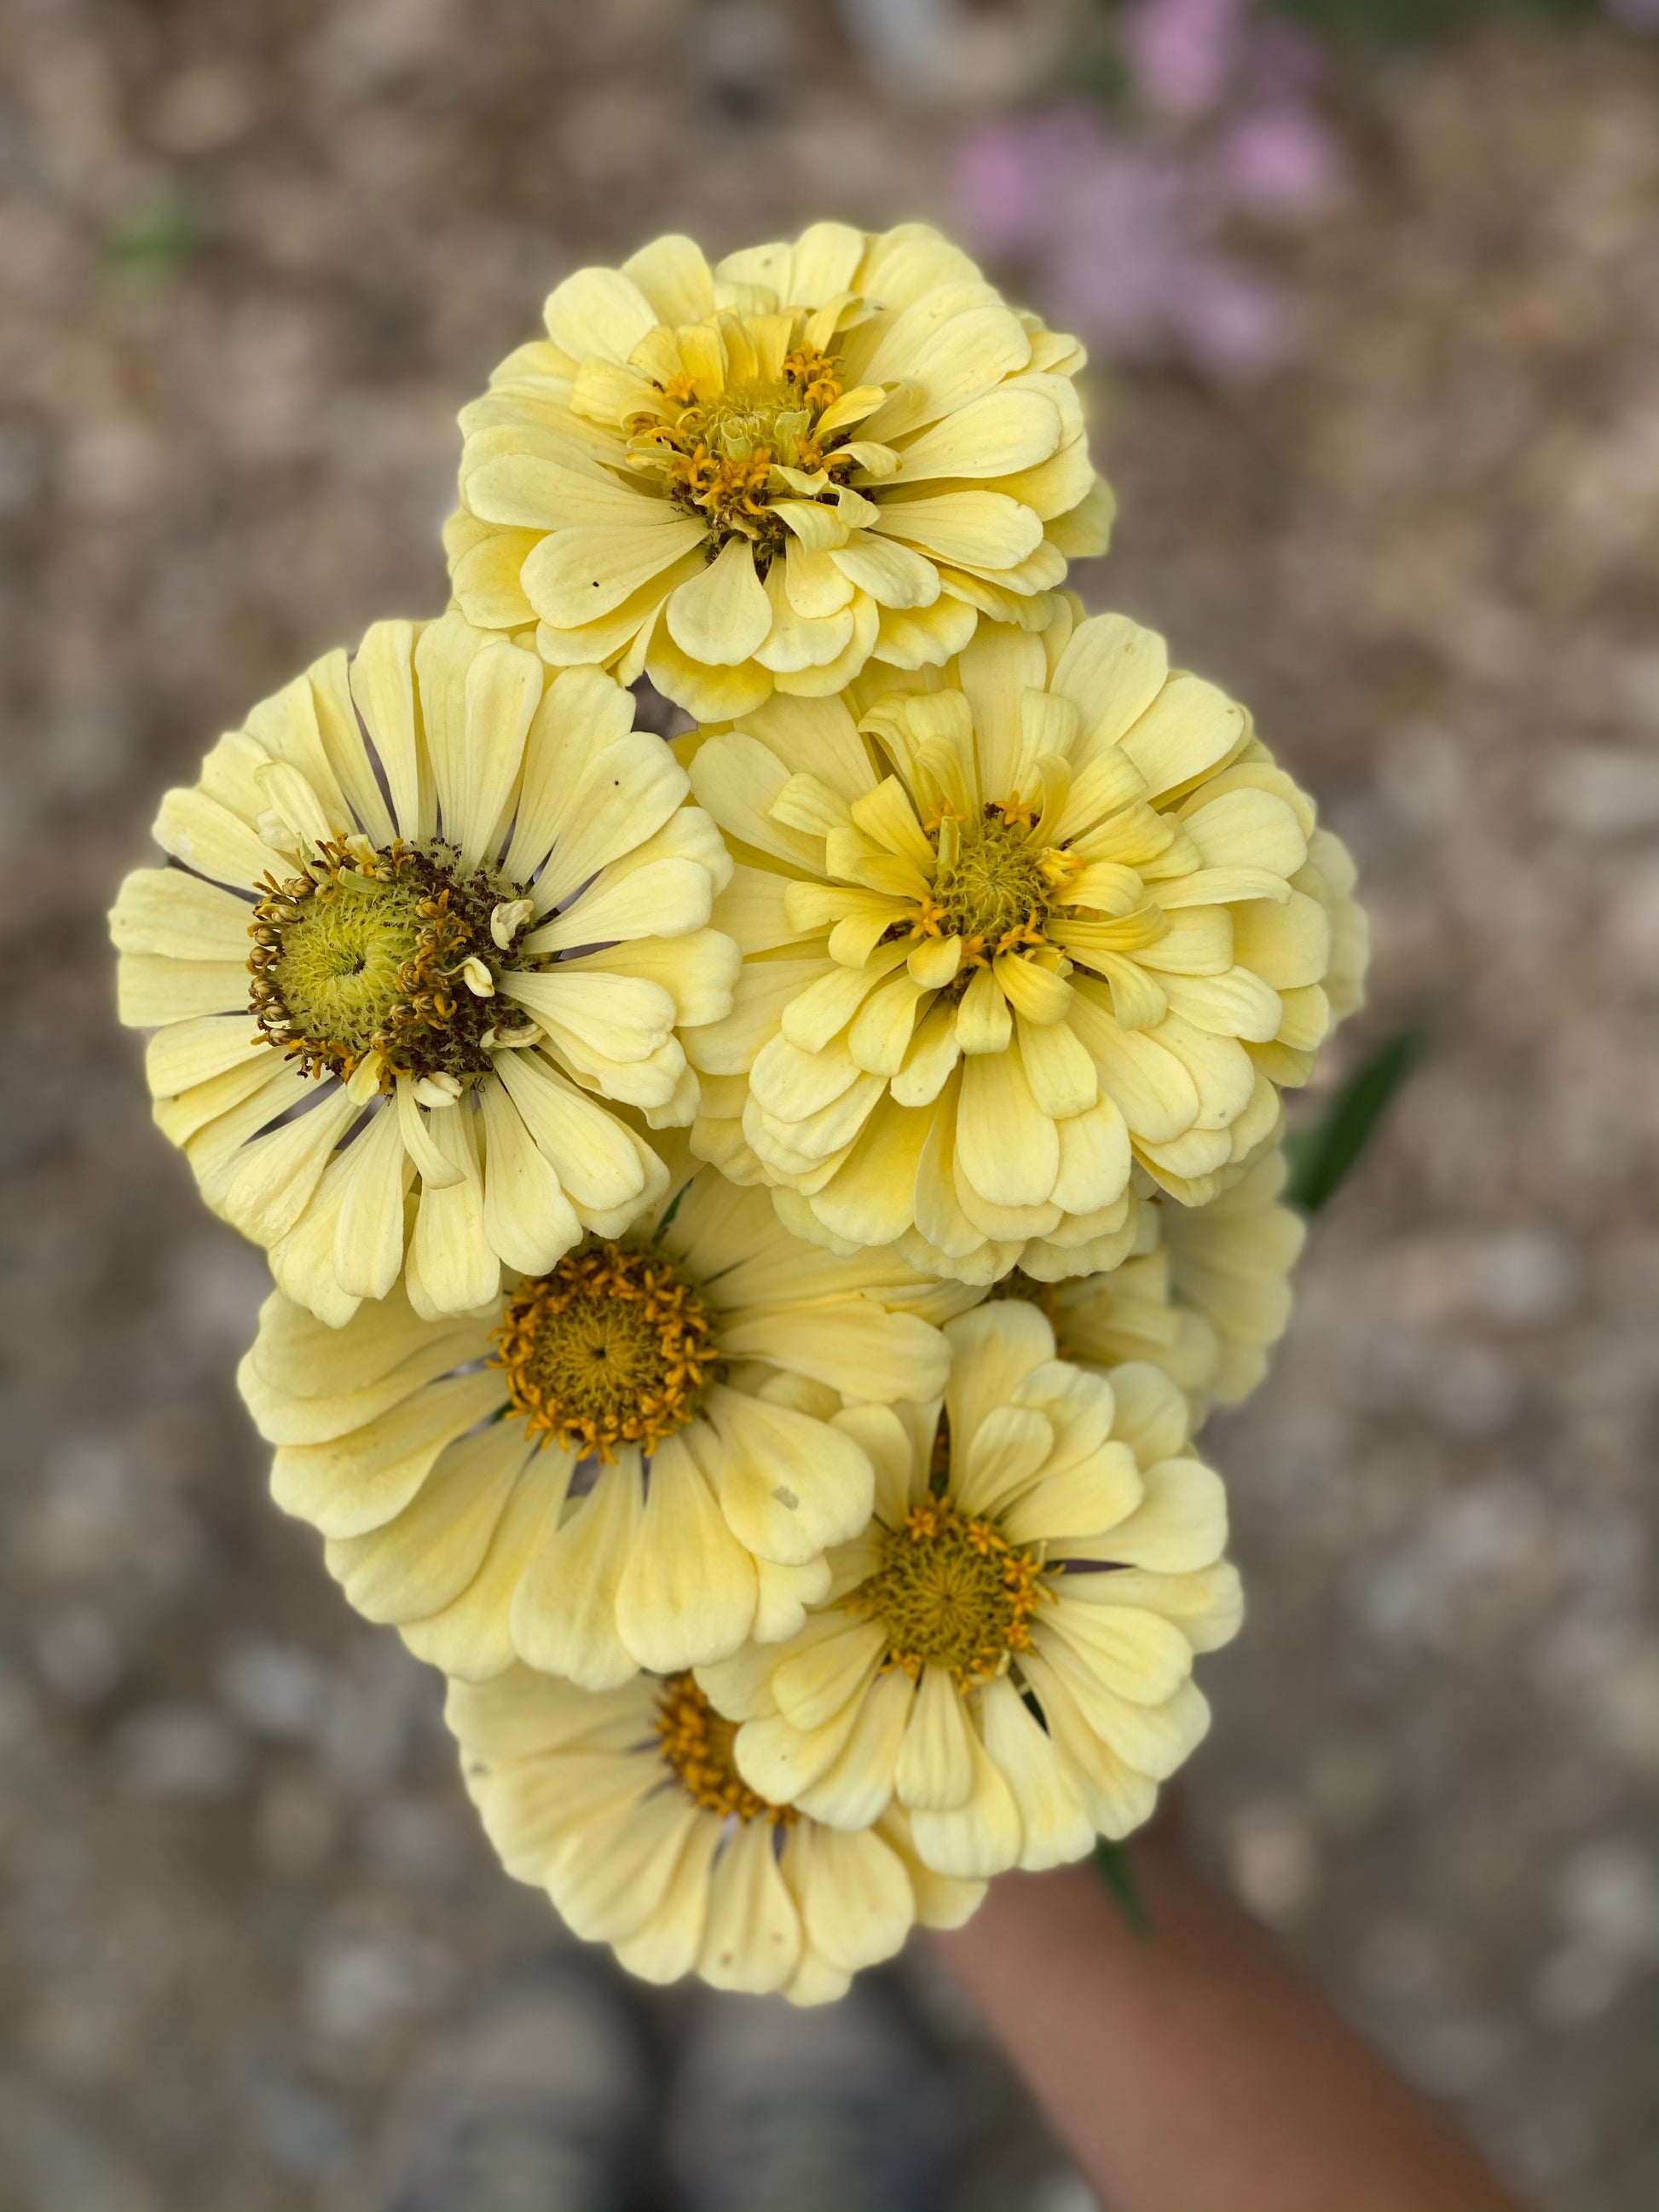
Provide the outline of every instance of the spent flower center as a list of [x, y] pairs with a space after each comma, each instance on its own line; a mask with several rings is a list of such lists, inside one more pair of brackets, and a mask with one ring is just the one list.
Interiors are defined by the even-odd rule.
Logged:
[[1047, 1594], [1040, 1579], [1043, 1563], [1036, 1553], [1011, 1545], [986, 1518], [964, 1516], [945, 1495], [912, 1507], [897, 1526], [880, 1532], [880, 1565], [847, 1601], [849, 1609], [867, 1614], [882, 1625], [890, 1640], [886, 1664], [916, 1678], [927, 1664], [946, 1668], [963, 1691], [994, 1678], [1006, 1668], [1013, 1654], [1030, 1648], [1030, 1618]]
[[501, 1014], [494, 995], [495, 978], [504, 969], [539, 965], [513, 951], [528, 903], [507, 927], [500, 917], [522, 893], [482, 868], [465, 870], [454, 848], [438, 839], [376, 848], [360, 837], [321, 844], [291, 878], [265, 877], [250, 927], [250, 1008], [268, 1041], [301, 1060], [307, 1075], [349, 1077], [371, 1054], [378, 1059], [383, 1091], [398, 1077], [447, 1077], [461, 1085], [488, 1072]]
[[707, 1310], [696, 1290], [667, 1259], [639, 1247], [599, 1239], [566, 1256], [546, 1275], [525, 1282], [508, 1303], [495, 1336], [492, 1363], [504, 1370], [511, 1404], [534, 1433], [570, 1452], [611, 1460], [617, 1445], [641, 1444], [647, 1453], [693, 1418], [719, 1363], [719, 1350]]
[[732, 1752], [738, 1726], [717, 1713], [689, 1672], [669, 1676], [661, 1687], [655, 1724], [661, 1755], [695, 1804], [722, 1816], [733, 1815], [743, 1823], [762, 1818], [775, 1826], [792, 1824], [798, 1816], [793, 1808], [776, 1806], [748, 1786], [738, 1772]]

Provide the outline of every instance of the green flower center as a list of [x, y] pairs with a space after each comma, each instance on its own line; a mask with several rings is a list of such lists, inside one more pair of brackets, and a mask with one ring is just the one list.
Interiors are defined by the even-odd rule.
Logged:
[[721, 460], [737, 463], [749, 462], [761, 448], [785, 465], [798, 466], [797, 455], [814, 422], [814, 410], [802, 403], [799, 392], [781, 383], [757, 381], [732, 386], [709, 402], [689, 408], [679, 417], [677, 428], [690, 443], [705, 442]]
[[266, 878], [250, 931], [251, 1009], [269, 1041], [301, 1060], [308, 1074], [348, 1077], [371, 1054], [380, 1059], [383, 1089], [398, 1076], [446, 1076], [465, 1084], [489, 1069], [489, 1039], [501, 1018], [494, 985], [501, 970], [537, 965], [511, 950], [522, 917], [515, 917], [505, 948], [491, 931], [502, 909], [522, 894], [483, 869], [464, 871], [453, 848], [435, 840], [375, 850], [362, 841], [326, 844], [290, 879]]
[[890, 1641], [887, 1664], [915, 1677], [926, 1664], [946, 1668], [964, 1691], [1001, 1673], [1015, 1652], [1030, 1648], [1030, 1620], [1044, 1595], [1038, 1554], [1011, 1545], [988, 1519], [965, 1516], [945, 1494], [911, 1509], [898, 1526], [880, 1534], [880, 1565], [847, 1601], [849, 1609], [868, 1614], [883, 1626]]
[[526, 1283], [507, 1304], [492, 1360], [504, 1370], [511, 1403], [532, 1430], [574, 1453], [611, 1459], [617, 1444], [641, 1444], [647, 1452], [695, 1417], [720, 1356], [708, 1310], [696, 1289], [667, 1259], [637, 1247], [597, 1239], [562, 1260], [550, 1274]]
[[940, 859], [932, 896], [920, 916], [926, 935], [963, 939], [964, 971], [981, 956], [1041, 946], [1053, 888], [1045, 866], [1050, 849], [1036, 842], [1023, 817], [1031, 811], [1013, 800], [1004, 808], [988, 806], [979, 821], [961, 822], [952, 816], [941, 823], [934, 838]]

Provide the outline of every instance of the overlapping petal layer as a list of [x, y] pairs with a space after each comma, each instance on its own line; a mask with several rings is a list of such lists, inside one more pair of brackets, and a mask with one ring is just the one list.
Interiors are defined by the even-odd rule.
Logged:
[[643, 1678], [599, 1694], [517, 1668], [484, 1685], [451, 1684], [445, 1716], [461, 1747], [463, 1776], [491, 1840], [511, 1875], [546, 1890], [556, 1909], [580, 1938], [609, 1944], [627, 1970], [657, 1984], [695, 1975], [719, 1988], [815, 2004], [841, 1996], [855, 1972], [894, 1955], [915, 1924], [959, 1926], [978, 1905], [982, 1886], [938, 1875], [917, 1856], [901, 1808], [858, 1831], [834, 1828], [768, 1804], [740, 1784], [729, 1769], [729, 1732], [683, 1679], [665, 1684]]
[[664, 1170], [617, 1105], [659, 1126], [690, 1121], [698, 1093], [682, 1034], [728, 1013], [738, 954], [709, 915], [732, 866], [715, 825], [687, 799], [687, 775], [659, 738], [634, 727], [629, 695], [597, 668], [550, 673], [535, 655], [451, 617], [430, 624], [376, 623], [352, 658], [336, 651], [258, 708], [207, 756], [198, 785], [167, 794], [155, 830], [174, 865], [129, 876], [112, 914], [124, 1020], [155, 1030], [148, 1060], [158, 1124], [185, 1152], [210, 1206], [269, 1251], [286, 1293], [336, 1325], [406, 1275], [416, 1312], [436, 1316], [477, 1309], [496, 1293], [502, 1268], [541, 1272], [588, 1234], [615, 1235], [662, 1194]]
[[[914, 1276], [884, 1255], [845, 1261], [790, 1239], [763, 1194], [732, 1191], [707, 1169], [690, 1176], [627, 1241], [599, 1249], [595, 1294], [538, 1307], [534, 1282], [516, 1279], [477, 1311], [423, 1319], [398, 1286], [334, 1330], [279, 1291], [268, 1300], [238, 1381], [260, 1432], [276, 1447], [271, 1482], [277, 1504], [323, 1534], [328, 1567], [360, 1613], [399, 1627], [410, 1648], [453, 1676], [485, 1680], [519, 1660], [599, 1689], [625, 1680], [641, 1666], [667, 1671], [793, 1632], [829, 1582], [825, 1548], [856, 1536], [869, 1517], [873, 1476], [861, 1442], [830, 1419], [840, 1408], [941, 1388], [948, 1354], [936, 1323], [973, 1294]], [[628, 1278], [669, 1280], [679, 1323], [690, 1307], [708, 1349], [687, 1367], [683, 1325], [664, 1336]], [[597, 1406], [615, 1416], [596, 1440], [610, 1459], [598, 1461], [574, 1431]], [[542, 1284], [577, 1279], [578, 1254]], [[644, 1352], [634, 1376], [617, 1369]]]
[[822, 222], [796, 240], [736, 252], [712, 268], [689, 238], [659, 238], [618, 270], [582, 269], [547, 300], [547, 337], [520, 347], [465, 413], [459, 509], [446, 531], [456, 603], [471, 622], [533, 637], [554, 665], [611, 665], [625, 683], [646, 672], [662, 691], [704, 720], [748, 713], [771, 696], [833, 696], [874, 656], [904, 668], [940, 665], [968, 640], [981, 613], [1032, 626], [1046, 619], [1068, 557], [1103, 550], [1112, 502], [1091, 465], [1073, 379], [1085, 359], [1078, 343], [1010, 308], [961, 251], [922, 224], [874, 234]]
[[864, 1826], [896, 1802], [909, 1813], [917, 1852], [941, 1874], [981, 1880], [1015, 1865], [1036, 1870], [1084, 1856], [1097, 1834], [1120, 1838], [1149, 1817], [1158, 1790], [1205, 1734], [1208, 1708], [1192, 1679], [1193, 1655], [1227, 1641], [1242, 1615], [1237, 1576], [1225, 1561], [1226, 1504], [1219, 1478], [1188, 1452], [1189, 1415], [1182, 1395], [1158, 1367], [1129, 1362], [1106, 1378], [1055, 1359], [1053, 1330], [1034, 1305], [1013, 1298], [988, 1304], [946, 1324], [953, 1357], [940, 1436], [939, 1405], [849, 1410], [836, 1419], [864, 1442], [877, 1468], [875, 1516], [864, 1535], [831, 1554], [831, 1587], [793, 1638], [697, 1671], [715, 1707], [736, 1723], [735, 1764], [751, 1788], [830, 1826]]
[[1182, 1204], [1204, 1204], [1279, 1132], [1280, 1086], [1304, 1081], [1335, 1012], [1324, 985], [1340, 944], [1342, 1002], [1358, 997], [1364, 941], [1346, 854], [1232, 702], [1208, 683], [1169, 669], [1162, 640], [1117, 615], [1085, 619], [1065, 593], [1040, 632], [987, 622], [949, 665], [903, 674], [870, 668], [841, 700], [774, 699], [726, 730], [682, 741], [696, 796], [725, 830], [738, 865], [715, 914], [745, 952], [732, 1012], [687, 1045], [704, 1079], [693, 1145], [737, 1182], [769, 1183], [789, 1226], [838, 1250], [889, 1244], [917, 1267], [986, 1283], [1018, 1264], [1046, 1281], [1111, 1267], [1135, 1249], [1134, 1164]]
[[1304, 1218], [1279, 1201], [1287, 1171], [1282, 1149], [1274, 1146], [1207, 1205], [1188, 1209], [1151, 1188], [1142, 1193], [1138, 1249], [1115, 1269], [1042, 1285], [1016, 1273], [998, 1287], [1036, 1303], [1053, 1326], [1060, 1358], [1109, 1372], [1126, 1361], [1149, 1360], [1167, 1373], [1187, 1395], [1196, 1425], [1215, 1404], [1237, 1405], [1250, 1395], [1265, 1377], [1269, 1352], [1288, 1325], [1291, 1305], [1291, 1275], [1307, 1235]]

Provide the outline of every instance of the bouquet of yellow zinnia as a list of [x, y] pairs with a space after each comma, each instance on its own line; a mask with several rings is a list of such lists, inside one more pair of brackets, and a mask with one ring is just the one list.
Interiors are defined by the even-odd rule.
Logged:
[[[258, 706], [157, 816], [166, 865], [131, 874], [112, 912], [124, 1021], [147, 1029], [154, 1111], [215, 1211], [266, 1250], [274, 1285], [239, 1376], [283, 1510], [311, 1522], [349, 1602], [443, 1671], [465, 1782], [504, 1864], [636, 1974], [824, 2001], [924, 1925], [958, 1923], [1003, 1869], [1052, 1867], [1133, 1831], [1208, 1724], [1193, 1663], [1239, 1626], [1223, 1482], [1192, 1442], [1211, 1407], [1248, 1395], [1285, 1324], [1302, 1223], [1283, 1202], [1282, 1097], [1363, 992], [1366, 933], [1347, 854], [1233, 701], [1170, 664], [1161, 638], [1064, 590], [1068, 559], [1104, 550], [1113, 502], [1091, 465], [1074, 381], [1083, 349], [1005, 302], [962, 252], [922, 225], [871, 234], [830, 222], [713, 265], [684, 237], [569, 277], [463, 420], [460, 503], [446, 530], [453, 600], [433, 620], [381, 622]], [[696, 724], [672, 744], [635, 725], [631, 686], [647, 677]]]

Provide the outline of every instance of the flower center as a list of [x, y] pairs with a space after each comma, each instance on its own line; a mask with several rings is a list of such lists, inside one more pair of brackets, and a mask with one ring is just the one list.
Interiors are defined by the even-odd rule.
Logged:
[[828, 481], [815, 490], [787, 481], [779, 471], [826, 478], [853, 465], [854, 456], [839, 450], [851, 430], [822, 434], [820, 418], [842, 394], [838, 359], [805, 343], [786, 356], [780, 378], [736, 380], [712, 399], [698, 400], [689, 377], [663, 386], [660, 410], [636, 414], [629, 419], [630, 465], [663, 473], [665, 491], [676, 506], [708, 522], [711, 559], [734, 535], [751, 540], [762, 573], [785, 543], [787, 527], [771, 508], [771, 499], [832, 496], [836, 487]]
[[690, 1674], [684, 1673], [666, 1678], [659, 1698], [656, 1729], [662, 1757], [695, 1803], [721, 1816], [734, 1815], [744, 1823], [760, 1817], [775, 1826], [792, 1824], [798, 1816], [793, 1808], [776, 1806], [748, 1787], [736, 1770], [732, 1753], [737, 1726], [716, 1713]]
[[879, 1565], [847, 1601], [850, 1609], [873, 1616], [888, 1632], [888, 1664], [915, 1677], [927, 1664], [945, 1667], [964, 1691], [1001, 1674], [1013, 1653], [1030, 1648], [1031, 1616], [1043, 1595], [1041, 1559], [1035, 1553], [1012, 1546], [987, 1519], [964, 1516], [945, 1495], [910, 1509], [898, 1527], [881, 1532]]
[[997, 954], [1041, 947], [1052, 893], [1054, 857], [1050, 848], [1035, 843], [1028, 817], [1031, 810], [1016, 799], [986, 807], [981, 820], [964, 822], [951, 814], [942, 818], [933, 836], [940, 860], [931, 897], [923, 902], [911, 931], [915, 936], [963, 939], [962, 978]]
[[350, 1076], [367, 1056], [380, 1057], [383, 1090], [398, 1075], [474, 1079], [490, 1066], [489, 1045], [498, 1019], [493, 979], [501, 969], [536, 964], [512, 955], [511, 946], [529, 910], [508, 911], [520, 891], [481, 869], [464, 872], [453, 848], [437, 840], [377, 849], [361, 838], [323, 844], [292, 878], [264, 878], [250, 930], [251, 1010], [269, 1042], [301, 1060], [307, 1074]]
[[526, 1282], [507, 1305], [491, 1362], [504, 1370], [511, 1403], [532, 1432], [556, 1441], [566, 1451], [609, 1461], [618, 1444], [642, 1444], [647, 1453], [692, 1419], [719, 1363], [719, 1352], [707, 1310], [698, 1293], [669, 1261], [637, 1247], [597, 1239], [562, 1260], [550, 1274]]

